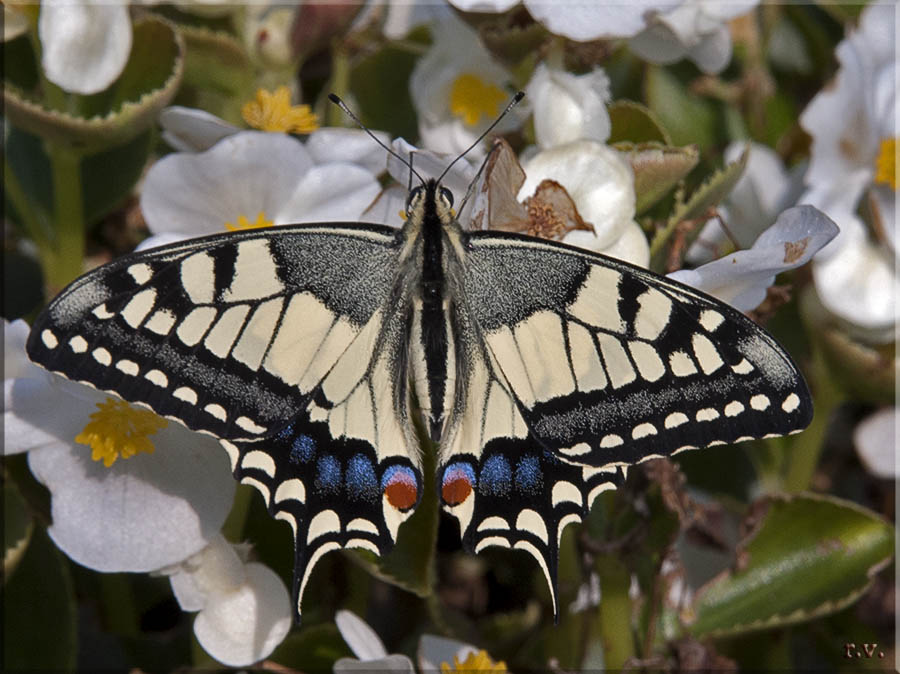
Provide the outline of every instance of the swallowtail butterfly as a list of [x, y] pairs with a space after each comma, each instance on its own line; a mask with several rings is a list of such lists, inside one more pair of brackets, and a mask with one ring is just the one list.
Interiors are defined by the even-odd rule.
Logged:
[[788, 355], [767, 333], [738, 311], [689, 287], [628, 264], [564, 244], [511, 233], [464, 231], [452, 213], [453, 196], [436, 180], [427, 180], [409, 192], [406, 224], [400, 229], [364, 223], [291, 225], [211, 236], [124, 256], [77, 279], [50, 303], [34, 324], [26, 347], [31, 360], [52, 371], [117, 395], [219, 439], [230, 457], [235, 478], [260, 490], [272, 516], [289, 522], [295, 536], [294, 599], [298, 619], [303, 593], [315, 564], [330, 550], [359, 547], [384, 556], [423, 492], [422, 456], [411, 418], [419, 413], [437, 450], [437, 483], [443, 508], [458, 519], [464, 546], [474, 552], [496, 545], [528, 551], [541, 567], [558, 613], [556, 582], [559, 540], [565, 525], [582, 520], [598, 493], [622, 484], [629, 465], [699, 447], [796, 432], [808, 425], [813, 410], [806, 384]]

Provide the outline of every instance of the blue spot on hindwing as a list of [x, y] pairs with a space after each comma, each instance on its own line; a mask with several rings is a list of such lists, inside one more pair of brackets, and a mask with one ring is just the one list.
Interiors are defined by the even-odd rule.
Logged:
[[417, 485], [415, 473], [409, 467], [401, 465], [391, 465], [386, 468], [382, 476], [381, 484], [382, 490], [392, 483], [398, 481]]
[[359, 499], [370, 501], [375, 501], [379, 495], [379, 485], [373, 464], [369, 458], [362, 454], [357, 454], [350, 459], [345, 476], [347, 491], [350, 496]]
[[517, 488], [521, 492], [532, 495], [540, 492], [543, 485], [543, 476], [539, 460], [537, 456], [524, 456], [517, 463], [515, 474], [515, 480]]
[[467, 462], [458, 461], [448, 465], [443, 473], [442, 484], [445, 485], [459, 479], [465, 479], [473, 488], [476, 484], [475, 472], [471, 464]]
[[512, 471], [509, 463], [506, 457], [500, 454], [494, 454], [485, 460], [480, 473], [479, 486], [479, 491], [483, 494], [497, 496], [505, 496], [509, 494], [511, 488], [512, 478]]
[[328, 454], [319, 458], [316, 465], [316, 473], [315, 486], [321, 491], [327, 493], [336, 493], [340, 491], [341, 483], [341, 468], [339, 460], [333, 455]]
[[316, 444], [314, 439], [307, 435], [300, 435], [293, 440], [290, 452], [290, 460], [294, 463], [305, 463], [311, 461], [315, 454]]

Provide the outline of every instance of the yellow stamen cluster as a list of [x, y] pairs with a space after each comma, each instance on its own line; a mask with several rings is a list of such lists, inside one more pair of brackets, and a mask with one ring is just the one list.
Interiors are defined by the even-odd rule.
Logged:
[[880, 144], [879, 153], [876, 159], [876, 174], [874, 179], [876, 183], [886, 184], [890, 186], [892, 190], [897, 190], [896, 169], [897, 138], [888, 138], [882, 140]]
[[235, 231], [264, 228], [273, 226], [274, 223], [266, 218], [264, 211], [260, 211], [258, 214], [255, 222], [249, 221], [247, 217], [243, 215], [238, 216], [236, 225], [232, 223], [226, 222], [224, 225], [227, 231]]
[[90, 420], [81, 432], [75, 438], [76, 442], [90, 446], [92, 450], [92, 461], [102, 461], [108, 468], [120, 457], [129, 458], [141, 452], [152, 453], [155, 448], [148, 436], [152, 435], [168, 425], [167, 421], [149, 410], [138, 409], [121, 400], [109, 398], [105, 401], [97, 404], [98, 410], [90, 415]]
[[475, 126], [483, 116], [492, 119], [497, 116], [500, 104], [507, 98], [505, 92], [495, 85], [485, 82], [476, 75], [465, 73], [459, 76], [454, 82], [450, 94], [450, 108], [453, 115], [462, 119], [466, 125]]
[[300, 105], [292, 106], [290, 100], [290, 90], [285, 86], [280, 86], [273, 92], [258, 88], [255, 100], [245, 103], [242, 108], [242, 115], [244, 119], [250, 126], [264, 131], [307, 134], [319, 128], [318, 117], [313, 113], [308, 105]]
[[508, 671], [504, 661], [494, 662], [484, 649], [477, 652], [471, 653], [461, 662], [458, 657], [454, 656], [454, 663], [452, 666], [444, 661], [440, 664], [442, 674], [456, 672], [463, 672], [467, 671], [476, 672], [487, 674], [500, 674]]

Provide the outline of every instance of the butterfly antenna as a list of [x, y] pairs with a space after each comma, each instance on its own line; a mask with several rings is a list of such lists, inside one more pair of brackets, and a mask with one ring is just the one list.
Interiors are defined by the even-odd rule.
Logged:
[[409, 167], [411, 174], [415, 174], [418, 179], [424, 184], [425, 180], [413, 167], [411, 162], [405, 159], [375, 136], [337, 95], [329, 92], [328, 97], [331, 102], [335, 104], [378, 144], [390, 154], [399, 160], [405, 165]]
[[436, 181], [439, 183], [452, 167], [456, 163], [480, 143], [506, 115], [508, 112], [524, 98], [526, 92], [518, 91], [502, 112], [488, 128], [464, 151], [455, 158], [445, 169]]

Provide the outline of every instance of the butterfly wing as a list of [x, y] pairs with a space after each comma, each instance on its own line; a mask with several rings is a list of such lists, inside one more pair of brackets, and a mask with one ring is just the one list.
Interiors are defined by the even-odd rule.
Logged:
[[112, 393], [219, 438], [229, 454], [235, 476], [261, 491], [273, 516], [287, 520], [294, 530], [296, 548], [294, 590], [298, 616], [302, 591], [316, 562], [325, 552], [340, 547], [364, 547], [382, 555], [391, 547], [400, 522], [412, 512], [422, 490], [420, 462], [409, 430], [405, 370], [394, 367], [405, 352], [404, 322], [396, 320], [405, 302], [397, 263], [399, 248], [395, 229], [374, 226], [304, 225], [245, 232], [194, 240], [123, 257], [80, 278], [55, 298], [34, 324], [26, 349], [32, 360], [52, 371]]
[[462, 390], [468, 391], [467, 417], [451, 424], [440, 476], [445, 507], [460, 520], [463, 539], [478, 548], [490, 545], [521, 547], [537, 557], [556, 601], [556, 557], [561, 527], [587, 512], [597, 492], [621, 483], [626, 465], [688, 449], [798, 431], [810, 423], [812, 407], [805, 383], [789, 357], [767, 333], [734, 309], [690, 288], [625, 263], [557, 243], [513, 234], [481, 232], [466, 234], [466, 259], [462, 269], [463, 324], [459, 341], [467, 345]]

